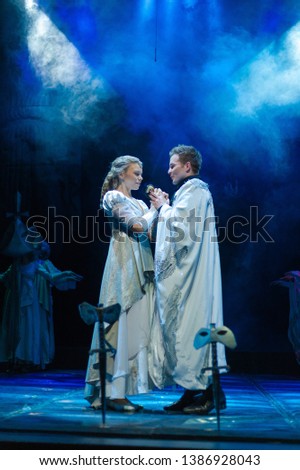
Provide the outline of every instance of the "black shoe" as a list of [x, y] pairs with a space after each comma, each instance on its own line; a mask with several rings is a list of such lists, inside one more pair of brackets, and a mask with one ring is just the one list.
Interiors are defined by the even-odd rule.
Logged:
[[[189, 414], [208, 415], [215, 407], [214, 399], [213, 395], [212, 386], [209, 386], [207, 390], [205, 391], [201, 397], [195, 399], [193, 403], [186, 407], [184, 407], [183, 412]], [[220, 410], [226, 409], [226, 398], [223, 390], [220, 386], [219, 396]]]
[[191, 404], [195, 401], [195, 397], [198, 396], [203, 393], [203, 390], [185, 390], [184, 394], [181, 396], [179, 400], [170, 405], [164, 407], [164, 410], [168, 412], [178, 412], [183, 411], [183, 409]]

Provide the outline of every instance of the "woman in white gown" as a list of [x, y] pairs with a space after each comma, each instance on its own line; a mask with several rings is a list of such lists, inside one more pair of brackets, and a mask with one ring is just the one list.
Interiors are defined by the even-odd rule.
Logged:
[[[119, 320], [114, 324], [115, 336], [111, 330], [110, 335], [115, 337], [116, 354], [108, 359], [107, 364], [106, 393], [108, 408], [119, 411], [134, 411], [142, 408], [129, 401], [127, 395], [149, 392], [148, 377], [149, 371], [147, 358], [151, 326], [154, 308], [153, 303], [153, 283], [154, 273], [153, 258], [147, 234], [152, 222], [157, 215], [157, 210], [153, 205], [150, 210], [145, 203], [132, 197], [131, 192], [139, 189], [142, 179], [142, 163], [138, 158], [130, 156], [121, 156], [112, 162], [111, 169], [106, 177], [102, 188], [101, 203], [106, 215], [110, 217], [112, 231], [108, 255], [105, 266], [101, 285], [99, 303], [105, 307], [118, 303], [122, 306]], [[98, 352], [90, 355], [86, 376], [85, 397], [95, 409], [100, 407], [100, 384], [98, 362]], [[97, 322], [94, 328], [91, 350], [99, 350], [99, 323]]]

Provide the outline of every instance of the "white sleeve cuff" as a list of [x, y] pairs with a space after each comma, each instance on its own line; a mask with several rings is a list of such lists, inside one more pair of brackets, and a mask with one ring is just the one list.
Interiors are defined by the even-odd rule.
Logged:
[[153, 207], [151, 207], [149, 211], [145, 214], [144, 214], [142, 218], [146, 220], [148, 227], [149, 228], [154, 220], [157, 216], [158, 215], [158, 211]]

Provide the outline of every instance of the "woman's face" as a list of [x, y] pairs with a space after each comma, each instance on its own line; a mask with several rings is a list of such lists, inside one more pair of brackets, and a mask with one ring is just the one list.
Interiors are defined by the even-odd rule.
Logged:
[[138, 190], [143, 179], [142, 176], [142, 169], [139, 164], [135, 163], [131, 163], [133, 164], [130, 164], [126, 171], [121, 174], [122, 180], [126, 187], [129, 191], [134, 190]]

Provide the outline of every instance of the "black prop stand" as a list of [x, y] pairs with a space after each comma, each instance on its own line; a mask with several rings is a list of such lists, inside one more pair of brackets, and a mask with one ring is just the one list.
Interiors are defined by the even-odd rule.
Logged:
[[211, 344], [212, 366], [203, 368], [201, 372], [211, 371], [212, 375], [212, 382], [214, 406], [216, 410], [218, 431], [220, 431], [220, 370], [229, 370], [229, 366], [225, 365], [218, 366], [217, 343], [218, 341], [233, 350], [237, 345], [233, 332], [225, 326], [216, 328], [215, 322], [210, 324], [210, 329], [204, 328], [200, 329], [197, 333], [194, 340], [194, 345], [195, 349], [199, 349], [209, 343]]
[[97, 353], [99, 358], [98, 364], [95, 364], [94, 367], [99, 369], [100, 380], [101, 398], [102, 424], [105, 425], [106, 417], [106, 371], [107, 353], [109, 352], [115, 355], [116, 351], [114, 347], [105, 339], [105, 323], [112, 325], [118, 320], [120, 314], [121, 308], [120, 304], [115, 304], [106, 308], [101, 304], [96, 307], [91, 305], [86, 302], [81, 303], [79, 306], [80, 315], [84, 322], [89, 325], [99, 322], [99, 349], [93, 349], [89, 351], [90, 355]]

